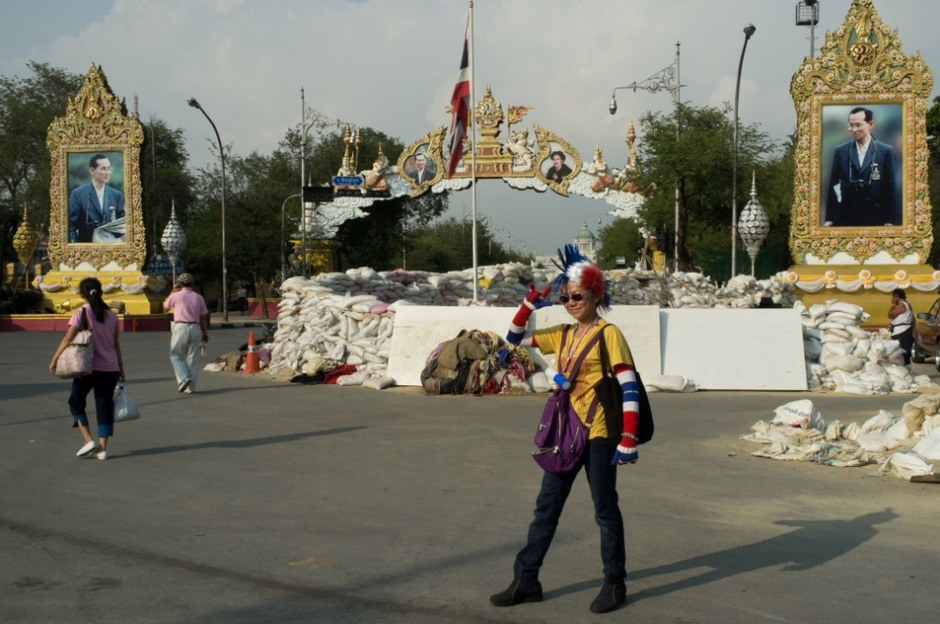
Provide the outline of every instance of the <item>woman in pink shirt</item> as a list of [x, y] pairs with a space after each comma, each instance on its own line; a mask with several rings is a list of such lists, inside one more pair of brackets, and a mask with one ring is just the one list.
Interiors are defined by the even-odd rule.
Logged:
[[[86, 442], [77, 452], [78, 457], [95, 457], [100, 460], [108, 459], [108, 439], [113, 436], [114, 422], [114, 391], [117, 383], [125, 380], [123, 360], [119, 342], [118, 317], [103, 300], [101, 283], [97, 278], [89, 277], [80, 281], [79, 292], [86, 303], [73, 313], [68, 324], [68, 329], [53, 357], [49, 367], [50, 372], [54, 374], [59, 357], [80, 330], [87, 328], [92, 329], [93, 359], [93, 372], [89, 375], [73, 379], [68, 405], [75, 424]], [[87, 394], [93, 390], [95, 399], [98, 441], [91, 435], [86, 410]]]

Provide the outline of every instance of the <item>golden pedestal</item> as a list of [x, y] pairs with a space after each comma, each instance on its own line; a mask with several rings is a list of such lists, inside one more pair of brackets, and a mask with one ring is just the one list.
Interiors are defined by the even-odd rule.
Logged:
[[870, 327], [886, 327], [891, 323], [886, 314], [891, 306], [890, 300], [891, 290], [902, 288], [915, 313], [928, 311], [938, 296], [937, 292], [940, 287], [940, 272], [927, 264], [912, 265], [794, 265], [787, 275], [787, 280], [795, 285], [795, 293], [807, 307], [835, 299], [860, 305], [870, 316], [863, 326]]
[[155, 278], [147, 276], [138, 271], [51, 271], [47, 274], [36, 278], [33, 285], [42, 291], [44, 296], [44, 306], [54, 310], [58, 313], [66, 313], [76, 309], [84, 303], [79, 291], [79, 285], [85, 277], [95, 277], [101, 281], [104, 301], [115, 310], [128, 315], [140, 315], [163, 314], [162, 302], [169, 293], [167, 281], [163, 277]]

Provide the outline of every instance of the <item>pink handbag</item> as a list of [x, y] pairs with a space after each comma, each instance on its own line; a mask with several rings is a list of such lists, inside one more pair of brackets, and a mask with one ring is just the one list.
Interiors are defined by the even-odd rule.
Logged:
[[70, 379], [91, 374], [93, 369], [93, 359], [94, 351], [92, 341], [92, 331], [89, 329], [84, 307], [82, 313], [82, 329], [78, 332], [70, 343], [60, 355], [56, 363], [55, 376], [62, 379]]

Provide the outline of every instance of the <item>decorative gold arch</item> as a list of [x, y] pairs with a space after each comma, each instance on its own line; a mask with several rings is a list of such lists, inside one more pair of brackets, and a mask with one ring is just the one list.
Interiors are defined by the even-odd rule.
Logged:
[[[805, 60], [791, 80], [791, 92], [797, 112], [797, 132], [795, 190], [790, 239], [791, 251], [796, 262], [806, 264], [916, 264], [926, 262], [933, 239], [927, 169], [926, 111], [933, 84], [932, 73], [919, 54], [905, 56], [896, 28], [892, 30], [880, 20], [872, 0], [854, 0], [845, 20], [838, 30], [826, 33], [826, 41], [818, 57]], [[896, 120], [892, 142], [901, 168], [899, 191], [901, 211], [894, 223], [876, 226], [848, 227], [828, 226], [824, 211], [829, 173], [827, 166], [835, 139], [848, 140], [845, 128], [847, 112], [856, 106], [873, 108]], [[878, 135], [879, 130], [890, 126], [876, 121], [874, 136], [884, 142], [887, 138]]]
[[[370, 170], [364, 170], [352, 177], [350, 166], [354, 160], [350, 146], [355, 140], [352, 134], [345, 138], [347, 152], [337, 173], [339, 185], [335, 183], [333, 201], [308, 209], [308, 218], [314, 238], [328, 240], [335, 236], [340, 224], [347, 220], [366, 216], [364, 209], [377, 201], [406, 196], [417, 197], [429, 192], [459, 191], [469, 188], [473, 179], [501, 179], [516, 190], [552, 191], [565, 196], [574, 195], [603, 200], [615, 208], [610, 213], [623, 217], [635, 216], [643, 200], [636, 183], [640, 169], [635, 143], [636, 135], [632, 122], [626, 135], [628, 158], [623, 168], [611, 168], [603, 160], [603, 150], [598, 142], [592, 163], [585, 164], [576, 148], [559, 135], [536, 124], [529, 128], [519, 128], [521, 120], [535, 108], [530, 105], [502, 106], [488, 86], [483, 97], [474, 108], [475, 129], [478, 136], [475, 153], [471, 159], [469, 134], [464, 140], [463, 157], [457, 165], [453, 176], [446, 175], [450, 153], [445, 146], [446, 130], [441, 126], [419, 138], [405, 148], [393, 167], [381, 153]], [[434, 169], [434, 174], [418, 181], [414, 178], [415, 156], [425, 153], [428, 167]], [[563, 152], [567, 169], [553, 176], [548, 169], [553, 151]], [[502, 140], [498, 137], [505, 127], [509, 138]], [[356, 180], [355, 187], [346, 183]], [[475, 171], [470, 169], [475, 160]]]

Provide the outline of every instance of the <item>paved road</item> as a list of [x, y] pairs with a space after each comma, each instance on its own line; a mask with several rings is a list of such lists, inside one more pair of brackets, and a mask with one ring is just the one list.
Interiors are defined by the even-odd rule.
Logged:
[[[177, 394], [166, 354], [167, 334], [127, 334], [122, 337], [131, 393], [143, 407], [143, 419], [118, 426], [109, 461], [75, 459], [81, 437], [71, 429], [66, 404], [68, 383], [49, 377], [45, 367], [60, 335], [44, 333], [0, 333], [0, 623], [322, 623], [435, 624], [638, 621], [645, 624], [866, 623], [924, 623], [936, 621], [935, 582], [940, 545], [936, 539], [938, 487], [873, 476], [874, 467], [841, 469], [752, 458], [740, 435], [782, 403], [804, 396], [798, 393], [711, 392], [652, 396], [657, 419], [656, 439], [641, 449], [641, 463], [621, 469], [622, 504], [628, 529], [630, 605], [610, 615], [593, 615], [587, 609], [601, 580], [597, 532], [585, 483], [576, 487], [542, 574], [546, 601], [507, 609], [491, 608], [486, 597], [509, 583], [513, 555], [522, 543], [540, 473], [528, 455], [542, 397], [426, 397], [411, 388], [378, 391], [330, 386], [305, 386], [234, 374], [203, 373], [198, 394]], [[909, 397], [858, 397], [813, 395], [825, 418], [861, 422], [884, 408], [898, 412]], [[210, 357], [246, 342], [245, 327], [213, 330]]]

